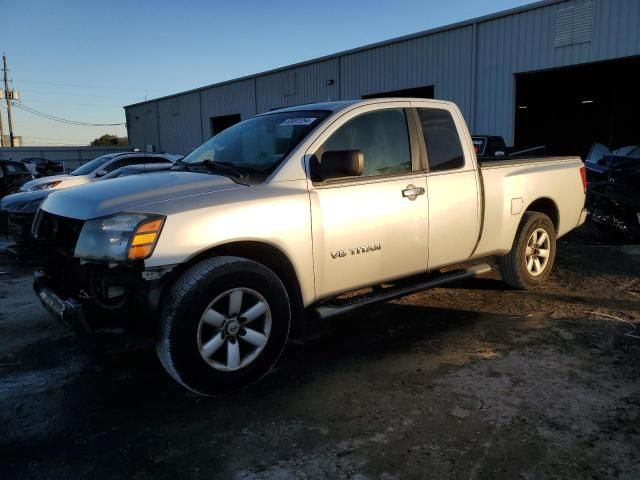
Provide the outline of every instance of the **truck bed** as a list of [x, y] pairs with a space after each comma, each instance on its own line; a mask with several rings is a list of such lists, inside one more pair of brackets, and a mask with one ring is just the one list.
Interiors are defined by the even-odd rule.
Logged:
[[489, 255], [503, 255], [510, 250], [522, 213], [533, 203], [540, 200], [552, 202], [557, 212], [558, 222], [556, 226], [558, 238], [575, 227], [579, 220], [584, 199], [584, 192], [579, 170], [583, 163], [579, 157], [526, 157], [518, 159], [509, 159], [479, 163], [479, 167], [484, 205], [481, 236], [474, 255], [478, 258]]
[[541, 164], [551, 162], [560, 162], [565, 161], [570, 162], [574, 162], [577, 157], [563, 156], [541, 156], [537, 157], [529, 157], [509, 158], [502, 160], [479, 160], [478, 164], [481, 169], [496, 168], [512, 166], [533, 165]]

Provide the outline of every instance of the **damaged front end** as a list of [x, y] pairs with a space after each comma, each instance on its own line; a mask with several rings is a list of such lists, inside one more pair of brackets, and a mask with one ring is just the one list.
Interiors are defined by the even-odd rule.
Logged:
[[612, 240], [623, 241], [640, 241], [640, 191], [638, 187], [640, 183], [640, 165], [611, 168], [607, 173], [606, 179], [590, 183], [587, 192], [587, 207], [590, 212], [592, 222], [598, 227], [600, 231]]
[[[88, 230], [100, 230], [92, 220], [84, 221], [56, 215], [39, 209], [33, 225], [33, 235], [43, 251], [42, 269], [35, 274], [34, 289], [45, 308], [54, 316], [83, 336], [117, 333], [140, 339], [150, 336], [164, 277], [167, 270], [156, 272], [145, 271], [143, 259], [125, 257], [124, 262], [106, 258], [92, 258], [87, 252], [92, 246], [101, 247], [105, 241], [114, 245], [119, 242], [124, 242], [127, 253], [136, 248], [134, 237], [126, 238], [125, 232], [113, 227], [113, 223], [100, 225], [105, 228], [97, 233], [106, 237], [98, 237]], [[84, 256], [78, 255], [84, 249]], [[112, 229], [107, 231], [110, 224]]]

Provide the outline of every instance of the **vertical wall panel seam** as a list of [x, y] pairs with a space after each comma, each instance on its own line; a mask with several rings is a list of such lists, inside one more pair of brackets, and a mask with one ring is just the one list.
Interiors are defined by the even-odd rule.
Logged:
[[471, 123], [470, 128], [474, 131], [476, 127], [477, 90], [477, 44], [478, 26], [476, 22], [472, 26], [472, 59], [471, 66], [472, 64], [471, 83]]
[[156, 114], [156, 123], [158, 139], [158, 150], [162, 152], [162, 146], [160, 128], [159, 104], [158, 100], [155, 102]]

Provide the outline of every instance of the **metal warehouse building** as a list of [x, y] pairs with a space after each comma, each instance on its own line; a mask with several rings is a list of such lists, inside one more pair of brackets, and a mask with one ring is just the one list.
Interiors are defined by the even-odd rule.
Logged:
[[522, 146], [546, 145], [550, 153], [584, 155], [594, 140], [613, 146], [640, 143], [640, 0], [548, 0], [460, 23], [378, 43], [281, 68], [125, 107], [129, 140], [134, 147], [186, 154], [214, 134], [239, 121], [260, 113], [283, 107], [320, 101], [389, 96], [411, 96], [451, 100], [459, 105], [473, 133], [503, 136], [507, 142]]

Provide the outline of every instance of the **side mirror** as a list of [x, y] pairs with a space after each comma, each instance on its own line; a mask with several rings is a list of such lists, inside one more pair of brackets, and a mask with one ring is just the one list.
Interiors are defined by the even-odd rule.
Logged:
[[106, 170], [102, 169], [98, 171], [97, 171], [95, 175], [96, 178], [99, 178], [106, 175], [108, 172]]
[[315, 164], [313, 170], [314, 177], [324, 180], [346, 177], [360, 176], [364, 171], [364, 153], [360, 150], [344, 150], [342, 151], [328, 151], [323, 153], [320, 162]]

